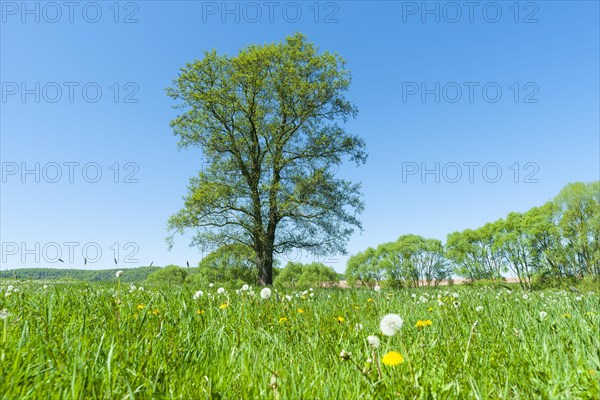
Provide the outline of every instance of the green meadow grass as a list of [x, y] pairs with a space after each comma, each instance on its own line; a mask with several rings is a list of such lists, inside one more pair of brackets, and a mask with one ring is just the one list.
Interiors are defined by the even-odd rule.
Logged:
[[[320, 289], [303, 292], [273, 292], [269, 299], [262, 299], [258, 289], [218, 294], [216, 288], [150, 288], [131, 290], [128, 285], [76, 284], [41, 284], [28, 281], [1, 283], [0, 289], [0, 345], [0, 398], [5, 399], [206, 399], [356, 399], [361, 398], [520, 399], [600, 399], [600, 298], [596, 292], [576, 293], [561, 291], [525, 292], [502, 289], [459, 287], [408, 290]], [[405, 322], [396, 336], [382, 336], [379, 326], [381, 318], [388, 313], [398, 314]], [[391, 367], [380, 362], [388, 351], [400, 352], [404, 363]], [[382, 339], [379, 348], [372, 350], [366, 340], [372, 334]], [[431, 326], [416, 327], [418, 320], [431, 320]], [[196, 289], [205, 291], [197, 300], [193, 298]], [[340, 357], [340, 352], [350, 353], [349, 359]]]

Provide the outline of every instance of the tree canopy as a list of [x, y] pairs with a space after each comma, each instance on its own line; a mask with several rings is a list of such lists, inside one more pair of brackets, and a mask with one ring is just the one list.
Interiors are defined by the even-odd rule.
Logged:
[[297, 248], [305, 249], [315, 254], [345, 253], [346, 241], [356, 228], [362, 227], [358, 217], [363, 208], [359, 185], [336, 177], [337, 167], [347, 158], [359, 164], [366, 162], [365, 143], [359, 136], [347, 133], [342, 124], [357, 114], [357, 108], [343, 96], [350, 86], [351, 77], [344, 60], [337, 54], [322, 52], [303, 35], [298, 33], [279, 43], [248, 46], [234, 56], [220, 55], [215, 51], [206, 52], [203, 58], [187, 64], [167, 91], [168, 95], [179, 102], [178, 107], [183, 111], [170, 123], [181, 147], [198, 146], [209, 162], [209, 166], [191, 179], [183, 208], [169, 219], [171, 245], [174, 234], [190, 229], [196, 232], [191, 244], [211, 249], [237, 243], [253, 250], [259, 284], [272, 284], [273, 255]]

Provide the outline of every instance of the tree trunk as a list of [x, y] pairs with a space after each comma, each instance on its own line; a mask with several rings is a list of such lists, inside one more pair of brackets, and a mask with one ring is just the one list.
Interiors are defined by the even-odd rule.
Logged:
[[260, 252], [257, 252], [258, 281], [258, 286], [265, 286], [273, 284], [273, 245], [264, 245]]

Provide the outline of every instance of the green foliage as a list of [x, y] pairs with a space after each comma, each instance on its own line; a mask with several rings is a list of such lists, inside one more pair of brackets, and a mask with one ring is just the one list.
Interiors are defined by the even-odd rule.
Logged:
[[297, 262], [288, 262], [284, 268], [280, 272], [274, 283], [275, 286], [286, 288], [306, 288], [314, 286], [319, 286], [324, 283], [338, 283], [338, 274], [330, 267], [318, 262], [313, 262], [308, 264], [304, 264]]
[[251, 248], [238, 244], [232, 245], [224, 246], [209, 254], [200, 261], [197, 268], [192, 270], [186, 281], [197, 287], [202, 287], [211, 283], [238, 287], [244, 284], [255, 284], [257, 281], [257, 271], [255, 267], [254, 260], [255, 256]]
[[169, 96], [181, 103], [177, 106], [183, 112], [170, 123], [181, 147], [198, 146], [211, 164], [191, 180], [183, 208], [169, 219], [169, 228], [173, 235], [190, 229], [196, 232], [192, 244], [213, 248], [240, 243], [253, 249], [260, 283], [271, 284], [274, 255], [296, 248], [305, 249], [311, 252], [332, 254], [345, 251], [345, 243], [356, 227], [361, 227], [357, 216], [363, 209], [359, 185], [335, 177], [338, 167], [346, 157], [358, 164], [366, 162], [365, 143], [357, 136], [348, 134], [340, 124], [356, 114], [356, 107], [344, 97], [352, 78], [341, 56], [321, 51], [303, 35], [298, 33], [287, 38], [284, 42], [249, 46], [235, 56], [219, 55], [214, 51], [206, 52], [203, 58], [187, 64], [167, 92]]
[[188, 271], [185, 269], [175, 265], [169, 265], [149, 275], [146, 280], [146, 283], [152, 284], [163, 285], [182, 285], [188, 275]]
[[[115, 273], [120, 269], [96, 270], [64, 269], [44, 268], [22, 268], [24, 269], [4, 270], [0, 272], [0, 278], [7, 279], [24, 279], [47, 280], [66, 280], [68, 279], [91, 282], [96, 282], [115, 281], [116, 278]], [[138, 267], [134, 268], [123, 269], [124, 273], [120, 279], [124, 282], [142, 282], [152, 273], [160, 269], [160, 267]]]

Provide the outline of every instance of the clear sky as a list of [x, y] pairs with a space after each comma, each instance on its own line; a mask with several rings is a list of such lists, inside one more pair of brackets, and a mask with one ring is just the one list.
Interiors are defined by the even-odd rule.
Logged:
[[[346, 128], [364, 137], [370, 155], [367, 164], [358, 168], [348, 164], [339, 171], [345, 178], [362, 182], [366, 209], [362, 216], [364, 231], [356, 233], [347, 245], [351, 254], [410, 233], [443, 240], [449, 232], [480, 226], [514, 211], [523, 211], [551, 199], [568, 182], [600, 179], [599, 106], [599, 6], [597, 1], [480, 2], [332, 1], [283, 2], [275, 1], [237, 2], [164, 1], [28, 2], [3, 0], [0, 43], [1, 119], [1, 215], [2, 269], [26, 267], [83, 267], [83, 253], [92, 261], [85, 268], [112, 268], [115, 257], [121, 267], [197, 263], [202, 254], [188, 245], [190, 236], [178, 237], [170, 253], [165, 243], [167, 218], [181, 207], [188, 181], [203, 165], [200, 150], [178, 150], [169, 122], [177, 113], [164, 91], [177, 75], [180, 67], [211, 49], [232, 55], [248, 44], [279, 41], [299, 30], [323, 50], [337, 52], [347, 60], [354, 79], [347, 97], [355, 101], [360, 113]], [[347, 257], [332, 255], [323, 261], [343, 273]]]

